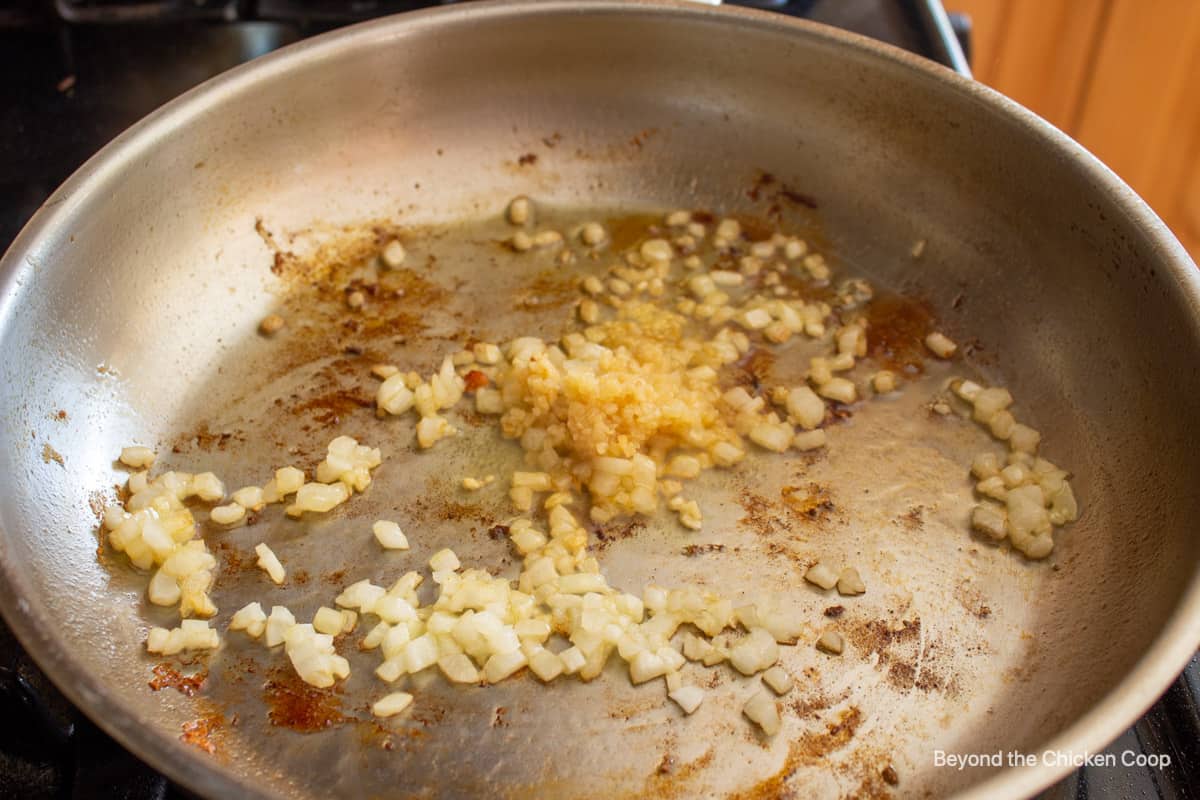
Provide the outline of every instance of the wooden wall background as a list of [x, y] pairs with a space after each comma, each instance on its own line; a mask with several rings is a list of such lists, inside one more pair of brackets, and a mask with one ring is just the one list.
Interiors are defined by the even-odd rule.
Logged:
[[1022, 103], [1074, 137], [1118, 173], [1146, 199], [1200, 263], [1200, 0], [945, 0], [946, 9], [971, 15], [973, 63], [976, 78]]

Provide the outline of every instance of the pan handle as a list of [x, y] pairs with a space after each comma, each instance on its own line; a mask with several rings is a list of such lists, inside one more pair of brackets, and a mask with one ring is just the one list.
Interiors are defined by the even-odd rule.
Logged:
[[934, 59], [950, 67], [963, 76], [969, 78], [973, 77], [970, 64], [951, 21], [943, 5], [941, 0], [913, 0], [912, 5], [916, 15], [929, 41]]

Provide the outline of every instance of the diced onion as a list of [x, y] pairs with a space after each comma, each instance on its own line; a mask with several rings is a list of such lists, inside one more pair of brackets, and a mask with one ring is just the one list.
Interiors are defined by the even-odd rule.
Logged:
[[732, 666], [740, 672], [746, 675], [751, 675], [769, 668], [779, 660], [779, 649], [774, 637], [763, 628], [756, 628], [731, 648], [729, 659]]
[[443, 549], [434, 554], [429, 560], [430, 568], [435, 572], [447, 572], [456, 570], [460, 568], [461, 563], [455, 553], [449, 549]]
[[320, 633], [331, 635], [337, 635], [342, 632], [345, 622], [341, 612], [331, 608], [326, 607], [322, 607], [317, 610], [314, 616], [312, 624], [314, 629]]
[[854, 384], [847, 379], [835, 377], [818, 386], [817, 393], [821, 396], [845, 404], [853, 403], [857, 398], [857, 390]]
[[474, 684], [479, 682], [480, 674], [468, 655], [461, 653], [439, 657], [437, 664], [440, 670], [447, 679], [454, 683]]
[[255, 551], [258, 556], [257, 565], [264, 570], [273, 582], [280, 585], [284, 582], [286, 573], [282, 564], [272, 550], [265, 543], [261, 543], [255, 546]]
[[210, 517], [213, 522], [222, 525], [231, 525], [240, 521], [245, 517], [246, 509], [241, 505], [235, 502], [227, 505], [215, 506], [210, 512]]
[[808, 569], [805, 574], [805, 580], [827, 590], [832, 588], [837, 584], [838, 576], [834, 570], [822, 562], [818, 562]]
[[150, 467], [155, 462], [155, 454], [153, 450], [147, 447], [141, 446], [129, 446], [122, 449], [119, 460], [127, 466], [137, 469], [142, 469]]
[[399, 240], [391, 239], [381, 252], [381, 259], [386, 266], [392, 269], [397, 269], [402, 265], [405, 259], [406, 255], [405, 249]]
[[856, 569], [852, 567], [847, 567], [842, 570], [838, 577], [837, 584], [837, 589], [840, 594], [846, 596], [853, 596], [865, 593], [866, 587], [864, 582]]
[[403, 692], [394, 692], [383, 697], [372, 705], [372, 712], [376, 717], [387, 718], [400, 714], [411, 705], [413, 698], [411, 694]]
[[953, 356], [957, 350], [957, 345], [951, 340], [943, 334], [939, 332], [934, 332], [927, 335], [925, 339], [925, 345], [936, 357], [943, 359], [947, 359]]
[[272, 647], [284, 642], [288, 632], [295, 624], [295, 618], [289, 609], [282, 606], [274, 606], [267, 620], [265, 629], [267, 646]]
[[[543, 510], [544, 518], [512, 520], [507, 532], [522, 565], [516, 582], [464, 565], [450, 548], [429, 558], [435, 600], [423, 606], [422, 574], [410, 571], [386, 588], [363, 579], [346, 587], [308, 623], [297, 623], [289, 609], [250, 603], [235, 613], [228, 627], [284, 649], [298, 676], [313, 687], [327, 688], [350, 675], [350, 663], [334, 650], [334, 638], [353, 631], [361, 614], [373, 615], [359, 648], [382, 652], [375, 675], [388, 684], [435, 667], [453, 684], [498, 683], [526, 668], [543, 683], [571, 674], [585, 681], [598, 677], [615, 652], [636, 685], [662, 676], [670, 699], [689, 715], [703, 702], [704, 690], [683, 683], [686, 662], [714, 666], [726, 660], [743, 675], [763, 674], [763, 685], [783, 695], [795, 682], [779, 662], [781, 645], [806, 640], [832, 655], [843, 653], [844, 639], [833, 629], [816, 636], [803, 607], [773, 594], [738, 603], [697, 586], [669, 589], [649, 585], [641, 598], [610, 586], [590, 545], [590, 527], [668, 507], [684, 528], [701, 529], [702, 509], [684, 485], [710, 469], [732, 467], [747, 459], [749, 444], [777, 453], [827, 446], [827, 402], [856, 403], [859, 389], [849, 376], [869, 354], [867, 317], [858, 311], [874, 294], [865, 280], [844, 281], [828, 302], [802, 299], [784, 275], [827, 286], [832, 264], [801, 240], [780, 234], [750, 243], [734, 218], [720, 221], [710, 242], [717, 256], [698, 254], [708, 228], [681, 210], [617, 258], [607, 272], [583, 277], [578, 327], [555, 341], [523, 336], [501, 345], [478, 341], [446, 356], [428, 377], [387, 364], [375, 366], [377, 416], [415, 413], [416, 443], [423, 449], [459, 432], [444, 413], [472, 393], [476, 412], [495, 416], [500, 432], [523, 449], [524, 465], [509, 475], [509, 501], [520, 512]], [[179, 606], [180, 627], [151, 629], [147, 649], [164, 654], [218, 646], [219, 636], [201, 619], [217, 613], [209, 594], [217, 568], [184, 501], [222, 502], [226, 488], [214, 473], [131, 474], [126, 502], [106, 508], [102, 521], [109, 541], [137, 567], [153, 572], [146, 592], [152, 604]], [[950, 379], [944, 386], [973, 408], [973, 417], [1012, 452], [979, 454], [971, 466], [982, 501], [971, 513], [971, 526], [1035, 559], [1050, 553], [1053, 528], [1079, 516], [1067, 473], [1037, 456], [1041, 435], [1016, 420], [1008, 391]], [[343, 434], [331, 442], [311, 481], [296, 467], [280, 468], [263, 487], [245, 486], [208, 512], [215, 525], [235, 525], [252, 512], [295, 495], [286, 514], [327, 513], [367, 489], [382, 459], [380, 451]], [[782, 344], [801, 334], [831, 347], [810, 359], [805, 386], [763, 386], [756, 380], [725, 384], [755, 347]], [[566, 267], [579, 255], [559, 230], [524, 228], [533, 218], [532, 202], [521, 196], [508, 205], [512, 248]], [[867, 589], [856, 569], [816, 563], [804, 574], [807, 582], [848, 596]], [[770, 737], [782, 727], [777, 702], [764, 688], [748, 699], [743, 712]], [[374, 285], [378, 265], [399, 268], [407, 254], [394, 238], [364, 268], [364, 285]], [[376, 520], [371, 531], [383, 549], [408, 550], [408, 539], [395, 521]], [[406, 709], [413, 696], [397, 691], [372, 704], [374, 714], [388, 717]], [[287, 573], [264, 542], [255, 548], [259, 566], [278, 584]], [[565, 230], [591, 248], [609, 241], [603, 226], [593, 223]], [[136, 470], [154, 463], [150, 448], [129, 447], [120, 460]], [[896, 374], [879, 369], [868, 380], [876, 395], [896, 391]], [[953, 357], [956, 344], [936, 331], [924, 343], [939, 358]], [[931, 407], [949, 416], [953, 400], [943, 393]], [[463, 478], [467, 490], [482, 489], [494, 478]], [[351, 305], [361, 306], [365, 289], [349, 287]], [[671, 276], [677, 257], [686, 273]]]
[[763, 682], [773, 690], [776, 694], [783, 695], [791, 691], [794, 685], [794, 681], [791, 675], [781, 666], [774, 666], [767, 670], [763, 675]]
[[704, 698], [705, 694], [704, 690], [697, 686], [682, 686], [669, 692], [669, 697], [688, 715], [692, 714], [700, 705]]
[[407, 538], [397, 523], [385, 520], [379, 520], [373, 524], [372, 529], [376, 539], [384, 549], [404, 550], [410, 549]]
[[833, 655], [839, 655], [843, 652], [844, 646], [843, 637], [836, 632], [830, 631], [825, 631], [818, 639], [816, 645], [818, 649]]
[[824, 429], [817, 429], [798, 433], [792, 439], [792, 447], [800, 451], [807, 451], [817, 449], [826, 446], [827, 442], [827, 436]]
[[779, 732], [781, 725], [777, 704], [773, 697], [764, 690], [760, 690], [749, 699], [743, 708], [743, 712], [747, 718], [759, 726], [766, 735], [772, 736]]
[[508, 677], [527, 664], [527, 659], [523, 652], [517, 650], [509, 653], [496, 653], [489, 658], [484, 668], [484, 676], [489, 683], [497, 683]]
[[263, 635], [266, 629], [268, 618], [259, 602], [252, 602], [235, 612], [229, 623], [229, 630], [240, 630], [244, 631], [253, 638], [258, 638]]

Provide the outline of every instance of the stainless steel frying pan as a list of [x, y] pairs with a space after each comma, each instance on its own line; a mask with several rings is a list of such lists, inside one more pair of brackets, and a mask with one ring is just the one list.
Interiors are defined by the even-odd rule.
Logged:
[[[876, 42], [769, 15], [672, 3], [591, 1], [462, 5], [358, 26], [294, 46], [209, 82], [145, 119], [85, 165], [47, 201], [2, 260], [0, 607], [25, 646], [69, 697], [126, 746], [179, 782], [207, 796], [645, 796], [919, 794], [1008, 797], [1032, 793], [1069, 771], [1069, 763], [959, 770], [935, 767], [934, 752], [1095, 752], [1145, 711], [1200, 643], [1200, 449], [1200, 279], [1181, 247], [1149, 209], [1105, 167], [1042, 120], [983, 87]], [[784, 204], [782, 224], [805, 230], [832, 253], [836, 266], [928, 300], [946, 331], [973, 345], [973, 356], [838, 426], [828, 458], [718, 476], [704, 487], [709, 524], [696, 542], [726, 543], [723, 557], [683, 558], [680, 532], [658, 519], [602, 555], [618, 585], [703, 580], [730, 593], [768, 586], [843, 630], [849, 647], [839, 660], [801, 644], [786, 657], [803, 679], [785, 705], [785, 731], [769, 743], [754, 737], [737, 715], [748, 684], [725, 673], [696, 717], [683, 719], [656, 689], [631, 689], [618, 671], [590, 685], [514, 680], [490, 689], [450, 689], [435, 677], [414, 681], [414, 715], [380, 726], [364, 710], [381, 689], [364, 654], [344, 688], [325, 699], [299, 696], [279, 657], [233, 635], [203, 666], [209, 675], [198, 698], [150, 689], [144, 630], [171, 618], [144, 604], [144, 580], [110, 552], [98, 559], [92, 509], [121, 477], [111, 461], [123, 443], [154, 442], [165, 465], [218, 471], [231, 485], [262, 481], [267, 468], [305, 459], [342, 431], [384, 448], [376, 484], [341, 513], [303, 525], [271, 517], [210, 540], [222, 559], [218, 623], [252, 597], [309, 614], [353, 579], [397, 575], [445, 544], [485, 564], [506, 555], [486, 527], [507, 514], [500, 496], [459, 497], [453, 482], [481, 461], [516, 457], [479, 428], [431, 456], [413, 454], [407, 423], [383, 424], [352, 400], [373, 357], [426, 368], [458, 338], [493, 338], [560, 325], [570, 278], [498, 254], [498, 221], [439, 236], [416, 233], [424, 223], [496, 215], [510, 195], [527, 192], [547, 207], [594, 209], [689, 207], [762, 215], [772, 193], [749, 191], [764, 170], [818, 206]], [[1072, 468], [1085, 515], [1063, 533], [1049, 562], [1032, 564], [969, 537], [963, 519], [971, 494], [963, 464], [980, 442], [969, 424], [933, 423], [922, 407], [951, 370], [971, 370], [1010, 386], [1052, 460]], [[376, 329], [320, 328], [321, 303], [300, 309], [255, 221], [286, 251], [382, 225], [411, 239], [412, 289]], [[800, 564], [818, 555], [857, 562], [871, 589], [836, 619], [821, 616], [829, 601], [802, 584]], [[238, 562], [264, 539], [293, 567], [293, 580], [278, 590]], [[364, 526], [383, 515], [403, 520], [415, 549], [381, 559]], [[787, 489], [826, 492], [833, 511], [815, 520], [788, 514]], [[257, 338], [256, 321], [279, 307], [292, 316], [282, 337]], [[297, 732], [296, 704], [306, 704], [317, 733]], [[800, 355], [775, 362], [782, 381]]]

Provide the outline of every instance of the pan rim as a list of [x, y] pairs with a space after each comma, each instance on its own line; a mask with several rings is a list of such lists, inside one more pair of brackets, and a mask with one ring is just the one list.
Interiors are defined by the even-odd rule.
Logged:
[[[908, 78], [939, 83], [1019, 124], [1033, 141], [1061, 152], [1094, 181], [1147, 237], [1173, 285], [1168, 288], [1181, 296], [1192, 310], [1193, 328], [1200, 328], [1200, 273], [1171, 231], [1138, 195], [1097, 158], [1045, 120], [997, 92], [926, 59], [872, 39], [813, 22], [746, 8], [706, 6], [684, 0], [491, 0], [487, 2], [426, 9], [349, 26], [296, 43], [222, 73], [179, 96], [128, 128], [84, 163], [41, 206], [0, 259], [0, 320], [12, 314], [24, 272], [36, 266], [45, 235], [73, 217], [78, 206], [99, 190], [110, 176], [170, 135], [171, 130], [196, 118], [211, 104], [248, 91], [283, 74], [298, 65], [337, 57], [343, 50], [373, 46], [424, 31], [532, 15], [611, 14], [703, 18], [748, 30], [768, 30], [852, 50], [865, 60], [904, 69]], [[177, 739], [136, 724], [119, 702], [105, 692], [101, 679], [81, 668], [63, 642], [50, 635], [49, 612], [4, 557], [8, 541], [0, 529], [0, 613], [33, 659], [44, 671], [62, 670], [52, 681], [74, 705], [123, 746], [178, 783], [197, 793], [214, 796], [273, 797], [271, 790]], [[1144, 713], [1191, 660], [1200, 644], [1200, 573], [1198, 569], [1163, 629], [1132, 669], [1091, 709], [1044, 745], [1041, 749], [1091, 753], [1101, 750]], [[1066, 776], [1074, 767], [1043, 764], [1003, 770], [956, 795], [971, 800], [1032, 795]]]

